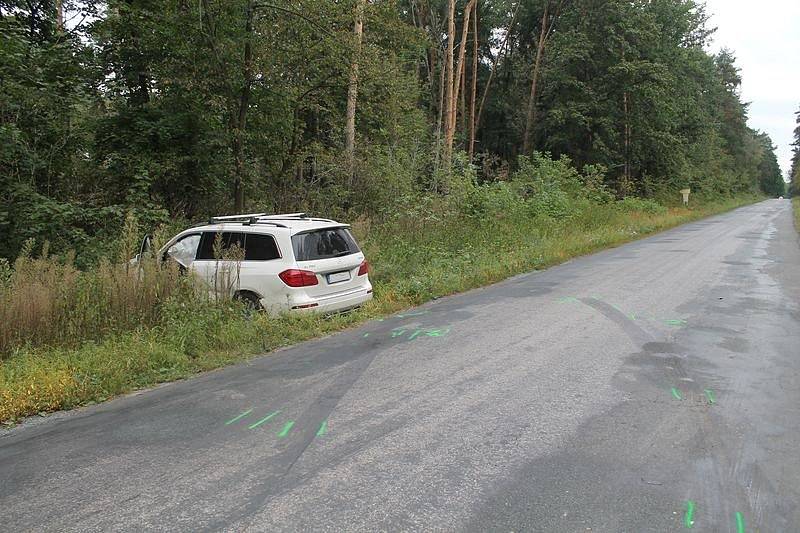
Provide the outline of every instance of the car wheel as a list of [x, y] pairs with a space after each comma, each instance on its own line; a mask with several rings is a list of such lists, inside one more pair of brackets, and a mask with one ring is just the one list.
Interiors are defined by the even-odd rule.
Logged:
[[234, 299], [242, 303], [244, 307], [245, 315], [249, 317], [263, 310], [260, 300], [257, 295], [247, 292], [241, 292], [235, 294]]

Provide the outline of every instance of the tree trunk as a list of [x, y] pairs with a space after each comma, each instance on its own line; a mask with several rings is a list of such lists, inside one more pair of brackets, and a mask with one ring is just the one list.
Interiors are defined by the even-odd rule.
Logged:
[[469, 119], [469, 131], [468, 154], [470, 163], [472, 162], [474, 153], [476, 119], [475, 112], [477, 86], [478, 68], [478, 29], [477, 6], [477, 1], [473, 9], [473, 47], [472, 82], [470, 98]]
[[234, 212], [241, 213], [244, 209], [244, 184], [245, 180], [244, 141], [247, 113], [249, 106], [252, 78], [252, 42], [254, 7], [252, 1], [247, 6], [245, 29], [245, 38], [243, 60], [243, 83], [238, 100], [238, 107], [233, 126], [232, 152], [234, 159]]
[[60, 33], [64, 31], [64, 19], [63, 0], [56, 0], [55, 4], [56, 12], [56, 30]]
[[631, 129], [629, 119], [629, 100], [628, 91], [623, 91], [623, 98], [624, 122], [624, 166], [623, 170], [624, 176], [624, 186], [626, 189], [626, 195], [629, 191], [627, 190], [630, 186], [631, 182], [630, 155], [630, 147]]
[[475, 120], [475, 136], [479, 130], [480, 123], [485, 103], [501, 56], [504, 52], [510, 35], [512, 31], [521, 2], [518, 1], [507, 29], [506, 34], [499, 50], [493, 61], [493, 63], [485, 86], [482, 95]]
[[546, 41], [548, 29], [548, 7], [549, 1], [546, 1], [544, 7], [540, 31], [532, 76], [531, 88], [529, 100], [527, 108], [527, 116], [526, 125], [523, 142], [523, 154], [529, 155], [531, 144], [531, 138], [535, 121], [536, 107], [537, 85], [541, 61]]
[[467, 134], [466, 125], [466, 78], [467, 68], [462, 69], [459, 86], [459, 98], [457, 115], [460, 118], [459, 127], [463, 137], [466, 138]]
[[443, 65], [439, 70], [438, 110], [435, 137], [435, 144], [436, 148], [435, 157], [435, 168], [440, 169], [440, 160], [443, 159], [441, 139], [444, 124], [445, 92], [445, 73], [446, 69]]
[[445, 98], [444, 129], [445, 137], [444, 146], [442, 152], [442, 162], [446, 171], [449, 172], [451, 167], [453, 138], [454, 131], [452, 125], [451, 110], [454, 100], [453, 96], [454, 66], [454, 50], [455, 24], [455, 0], [448, 0], [448, 20], [447, 45], [445, 59], [446, 74], [445, 77]]
[[464, 67], [466, 48], [466, 43], [469, 30], [469, 21], [473, 6], [477, 0], [470, 0], [465, 7], [461, 40], [459, 48], [459, 54], [456, 70], [454, 90], [455, 94], [452, 100], [450, 109], [451, 117], [450, 149], [452, 155], [452, 140], [455, 132], [457, 111], [457, 104], [459, 97], [459, 90], [461, 83], [461, 79], [464, 73]]
[[357, 97], [358, 81], [359, 59], [361, 47], [363, 30], [363, 13], [364, 5], [366, 0], [357, 0], [354, 25], [354, 34], [356, 47], [350, 69], [350, 73], [347, 96], [346, 120], [345, 129], [345, 151], [348, 169], [350, 185], [352, 185], [355, 163], [355, 120]]

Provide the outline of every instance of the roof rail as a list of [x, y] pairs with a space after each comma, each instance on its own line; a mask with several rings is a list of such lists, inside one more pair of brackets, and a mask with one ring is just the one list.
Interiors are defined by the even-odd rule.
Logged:
[[288, 226], [278, 223], [278, 221], [296, 221], [301, 220], [315, 222], [321, 222], [335, 224], [340, 224], [330, 219], [311, 217], [307, 217], [305, 212], [299, 212], [295, 213], [278, 214], [256, 213], [219, 216], [211, 217], [206, 224], [236, 223], [240, 223], [244, 225], [250, 225], [259, 224], [272, 225], [278, 227], [287, 228]]
[[211, 217], [208, 222], [211, 224], [219, 222], [230, 221], [232, 222], [248, 220], [255, 217], [261, 217], [267, 215], [267, 213], [252, 213], [248, 214], [231, 215]]
[[256, 217], [260, 220], [266, 221], [275, 220], [295, 221], [299, 220], [332, 223], [337, 223], [336, 221], [329, 219], [320, 218], [312, 217], [296, 217], [277, 215], [266, 217]]
[[275, 214], [272, 215], [264, 214], [257, 215], [261, 218], [265, 218], [269, 219], [274, 218], [306, 218], [306, 212], [299, 212], [297, 213]]

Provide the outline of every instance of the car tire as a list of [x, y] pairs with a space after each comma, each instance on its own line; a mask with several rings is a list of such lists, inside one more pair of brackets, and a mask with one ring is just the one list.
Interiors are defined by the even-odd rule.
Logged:
[[246, 316], [251, 316], [263, 310], [259, 297], [256, 294], [248, 292], [239, 292], [234, 295], [234, 300], [241, 302], [244, 306]]

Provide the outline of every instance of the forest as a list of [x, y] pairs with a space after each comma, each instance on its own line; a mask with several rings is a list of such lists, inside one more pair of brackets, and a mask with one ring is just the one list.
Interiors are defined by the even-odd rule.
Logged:
[[[708, 52], [713, 33], [703, 3], [690, 0], [291, 0], [273, 3], [260, 0], [0, 0], [0, 256], [13, 261], [28, 242], [50, 242], [50, 251], [76, 250], [78, 265], [90, 265], [111, 252], [127, 215], [134, 214], [145, 229], [175, 220], [196, 221], [212, 215], [246, 211], [305, 211], [352, 219], [382, 220], [450, 197], [467, 211], [500, 200], [524, 167], [539, 177], [556, 160], [575, 170], [587, 192], [615, 199], [642, 197], [669, 205], [678, 201], [677, 190], [689, 186], [697, 198], [727, 197], [745, 193], [783, 194], [784, 186], [769, 135], [747, 126], [747, 104], [739, 97], [740, 75], [732, 51]], [[513, 194], [543, 197], [547, 191], [512, 186]], [[545, 212], [558, 212], [546, 198]]]

